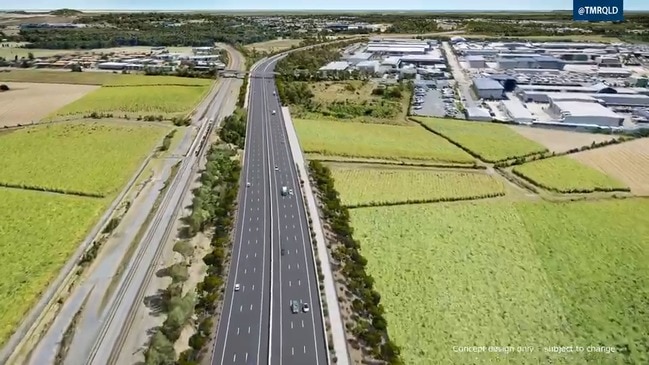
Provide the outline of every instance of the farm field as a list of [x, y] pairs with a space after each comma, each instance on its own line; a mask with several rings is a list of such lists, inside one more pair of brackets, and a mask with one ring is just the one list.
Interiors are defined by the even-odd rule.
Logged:
[[137, 115], [163, 115], [167, 117], [180, 116], [187, 114], [201, 99], [210, 88], [205, 87], [159, 86], [125, 86], [123, 87], [103, 87], [62, 108], [50, 117], [55, 119], [55, 116], [86, 115], [92, 112], [105, 113], [129, 113]]
[[0, 221], [2, 225], [0, 232], [0, 257], [2, 261], [0, 268], [0, 311], [2, 315], [0, 321], [0, 346], [4, 343], [13, 332], [25, 314], [35, 303], [43, 291], [77, 247], [87, 232], [96, 221], [109, 203], [106, 199], [89, 198], [16, 189], [0, 188]]
[[110, 72], [99, 72], [91, 71], [79, 72], [48, 70], [12, 70], [8, 72], [0, 72], [0, 82], [19, 82], [42, 83], [67, 84], [92, 85], [123, 86], [155, 85], [204, 86], [210, 85], [213, 80], [168, 76], [164, 76], [136, 74], [117, 74]]
[[398, 126], [317, 120], [293, 119], [301, 146], [305, 153], [315, 153], [326, 155], [397, 160], [403, 159], [414, 160], [423, 160], [472, 164], [474, 160], [470, 155], [450, 143], [444, 139], [429, 132], [419, 126]]
[[645, 196], [649, 195], [649, 138], [643, 138], [616, 145], [607, 146], [603, 148], [586, 151], [570, 155], [570, 157], [586, 165], [599, 170], [630, 187], [632, 193], [636, 195]]
[[513, 167], [513, 172], [531, 181], [535, 184], [547, 189], [565, 193], [574, 192], [608, 191], [628, 189], [627, 186], [611, 177], [596, 169], [587, 166], [567, 156], [561, 156], [540, 160], [534, 161]]
[[17, 83], [6, 83], [10, 90], [1, 93], [0, 104], [0, 127], [22, 125], [40, 121], [43, 117], [97, 89], [97, 86], [73, 85], [51, 84]]
[[428, 169], [410, 168], [367, 168], [330, 166], [336, 189], [339, 193], [342, 203], [350, 207], [365, 206], [376, 206], [401, 203], [426, 202], [451, 199], [456, 200], [499, 196], [505, 194], [504, 186], [500, 181], [484, 173], [472, 172], [448, 172]]
[[[649, 333], [649, 318], [642, 310], [649, 285], [649, 241], [649, 200], [626, 199], [564, 203], [487, 201], [468, 203], [446, 203], [353, 209], [350, 213], [355, 234], [368, 261], [367, 267], [385, 306], [390, 337], [401, 347], [404, 363], [415, 365], [444, 364], [618, 364], [646, 364], [649, 360], [649, 349], [645, 346]], [[629, 355], [590, 352], [554, 354], [542, 351], [544, 346], [571, 346], [628, 346]], [[535, 352], [500, 354], [487, 352], [465, 353], [454, 351], [454, 346], [509, 346], [533, 346]]]
[[[406, 118], [411, 93], [407, 90], [391, 87], [383, 90], [377, 83], [369, 81], [345, 81], [343, 82], [320, 82], [307, 84], [314, 95], [313, 100], [321, 106], [320, 113], [313, 113], [314, 117], [307, 117], [307, 119], [318, 119], [323, 118], [337, 120], [344, 119], [349, 121], [358, 122], [404, 125], [409, 124]], [[379, 95], [373, 92], [380, 89], [383, 94]]]
[[398, 160], [393, 160], [370, 158], [348, 157], [340, 156], [324, 155], [316, 153], [305, 153], [305, 158], [309, 160], [316, 160], [325, 162], [359, 164], [385, 165], [402, 166], [429, 167], [441, 167], [448, 168], [452, 167], [463, 168], [467, 168], [466, 163], [457, 163], [438, 161], [414, 160], [402, 159]]
[[537, 143], [522, 136], [507, 126], [493, 123], [471, 122], [437, 118], [413, 117], [412, 119], [416, 120], [431, 129], [455, 142], [479, 156], [485, 161], [492, 162], [543, 151], [548, 149]]
[[299, 45], [303, 41], [300, 39], [277, 39], [263, 42], [259, 42], [246, 45], [245, 48], [249, 50], [253, 50], [254, 49], [259, 52], [269, 52], [271, 53], [289, 49], [293, 46]]
[[128, 122], [112, 123], [108, 121], [96, 122], [87, 121], [82, 123], [71, 122], [50, 124], [12, 131], [0, 134], [0, 185], [7, 185], [101, 196], [107, 196], [117, 191], [128, 179], [145, 158], [168, 132], [169, 128], [151, 125], [133, 124]]
[[574, 148], [579, 148], [583, 146], [589, 146], [594, 142], [598, 143], [608, 141], [616, 138], [610, 135], [589, 133], [583, 133], [552, 129], [536, 128], [521, 126], [508, 126], [527, 139], [534, 141], [544, 146], [549, 150], [555, 152], [565, 152]]

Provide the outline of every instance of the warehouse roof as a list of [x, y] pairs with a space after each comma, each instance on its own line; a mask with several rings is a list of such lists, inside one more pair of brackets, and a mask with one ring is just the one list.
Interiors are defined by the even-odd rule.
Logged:
[[467, 116], [470, 118], [473, 117], [487, 118], [491, 119], [491, 116], [488, 110], [485, 109], [480, 107], [470, 107], [466, 109]]
[[484, 61], [485, 59], [483, 55], [468, 55], [466, 58], [467, 61]]
[[503, 90], [504, 88], [499, 82], [490, 78], [475, 78], [473, 81], [475, 87], [480, 90]]
[[321, 71], [342, 71], [346, 70], [349, 66], [349, 63], [345, 61], [334, 61], [324, 66], [319, 69]]
[[617, 114], [611, 110], [597, 103], [582, 102], [576, 101], [565, 101], [553, 103], [563, 112], [568, 112], [571, 116], [594, 117], [603, 117], [618, 118], [622, 119], [623, 117]]
[[400, 46], [399, 47], [393, 46], [385, 46], [387, 47], [379, 46], [370, 46], [366, 48], [366, 52], [388, 52], [411, 53], [424, 53], [427, 47], [421, 46], [423, 47], [416, 47], [410, 46], [406, 47]]
[[367, 60], [372, 57], [372, 53], [364, 52], [360, 52], [350, 55], [349, 56], [350, 59], [358, 59]]
[[532, 113], [518, 100], [502, 100], [502, 102], [505, 107], [509, 112], [513, 118], [523, 118], [536, 119]]

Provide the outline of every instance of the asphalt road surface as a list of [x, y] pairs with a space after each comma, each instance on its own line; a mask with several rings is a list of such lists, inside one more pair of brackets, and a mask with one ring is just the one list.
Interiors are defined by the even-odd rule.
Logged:
[[[295, 165], [291, 155], [274, 81], [271, 77], [277, 58], [273, 58], [260, 64], [253, 70], [251, 79], [246, 144], [238, 207], [238, 213], [231, 265], [212, 361], [212, 365], [251, 364], [294, 365], [327, 365], [327, 357], [318, 291], [318, 283], [312, 254], [306, 215]], [[293, 313], [290, 304], [293, 300], [299, 302], [298, 313]], [[281, 194], [282, 187], [286, 187], [287, 195]], [[310, 306], [305, 312], [303, 304]]]

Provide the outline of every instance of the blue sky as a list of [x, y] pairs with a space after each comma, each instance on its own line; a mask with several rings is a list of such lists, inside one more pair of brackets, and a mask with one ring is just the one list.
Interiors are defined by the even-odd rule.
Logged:
[[[19, 2], [12, 2], [3, 0], [6, 4], [0, 5], [0, 9], [15, 9], [15, 5], [20, 5], [22, 10], [40, 9], [71, 8], [81, 9], [142, 10], [183, 10], [202, 9], [219, 10], [250, 10], [329, 9], [342, 10], [350, 9], [421, 10], [539, 10], [572, 9], [572, 0], [459, 0], [451, 1], [417, 0], [314, 0], [307, 2], [299, 0], [181, 0], [69, 0], [65, 1], [47, 0], [23, 0]], [[649, 10], [649, 0], [624, 0], [625, 10]]]

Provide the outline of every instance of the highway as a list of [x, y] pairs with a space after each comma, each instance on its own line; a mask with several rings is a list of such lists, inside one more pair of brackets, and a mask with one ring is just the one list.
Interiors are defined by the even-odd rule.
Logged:
[[[246, 143], [231, 264], [212, 360], [213, 365], [246, 364], [327, 365], [327, 356], [318, 290], [318, 284], [306, 216], [295, 165], [289, 147], [272, 73], [279, 57], [273, 57], [258, 64], [251, 72]], [[301, 303], [296, 314], [289, 307], [292, 300], [308, 304], [311, 309], [305, 312]], [[281, 195], [283, 185], [291, 190], [291, 194]]]

